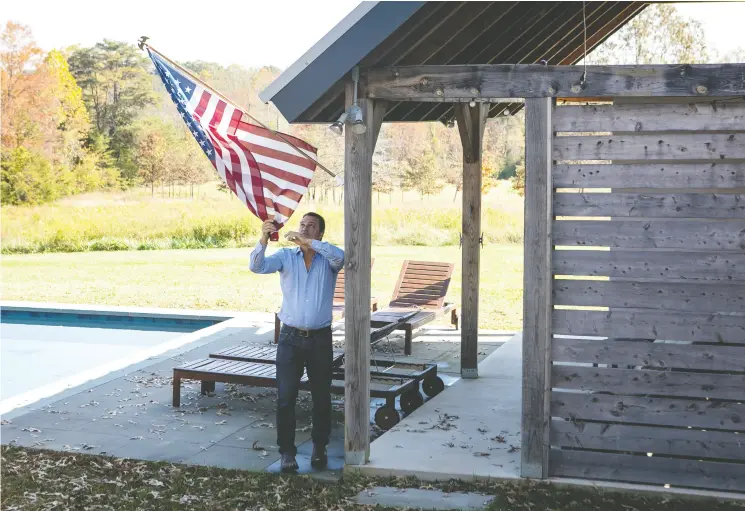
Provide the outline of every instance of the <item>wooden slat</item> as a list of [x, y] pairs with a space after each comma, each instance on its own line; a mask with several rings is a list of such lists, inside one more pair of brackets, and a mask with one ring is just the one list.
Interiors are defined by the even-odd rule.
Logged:
[[406, 275], [402, 282], [403, 283], [408, 283], [412, 282], [419, 283], [419, 282], [428, 284], [437, 285], [445, 285], [449, 283], [449, 278], [445, 276], [439, 276], [428, 273], [416, 274], [418, 273], [411, 272]]
[[524, 279], [522, 365], [522, 389], [521, 476], [532, 478], [545, 478], [548, 474], [549, 442], [548, 433], [550, 386], [550, 372], [551, 316], [552, 306], [551, 285], [552, 189], [550, 175], [551, 165], [552, 126], [551, 117], [555, 103], [548, 99], [527, 99], [526, 104], [525, 125], [526, 139], [525, 186]]
[[745, 296], [743, 284], [715, 283], [708, 284], [665, 282], [632, 282], [581, 280], [555, 280], [553, 284], [553, 299], [555, 305], [627, 307], [702, 312], [745, 312]]
[[446, 272], [452, 267], [452, 263], [441, 262], [433, 261], [412, 261], [410, 260], [408, 264], [408, 268], [432, 268], [437, 270], [441, 270]]
[[559, 216], [620, 217], [674, 218], [702, 218], [745, 219], [745, 195], [735, 194], [712, 194], [706, 193], [672, 194], [657, 193], [653, 194], [627, 193], [556, 193], [554, 197], [554, 215]]
[[626, 220], [595, 221], [590, 220], [562, 220], [554, 222], [553, 231], [554, 245], [600, 246], [628, 248], [665, 248], [745, 251], [745, 221], [736, 220], [726, 221], [696, 221], [652, 220], [648, 221]]
[[640, 96], [745, 96], [745, 85], [742, 81], [745, 64], [587, 66], [586, 82], [583, 87], [578, 86], [583, 69], [579, 72], [572, 66], [564, 66], [533, 64], [473, 65], [439, 65], [393, 66], [365, 71], [368, 97], [398, 101], [467, 102], [475, 99], [499, 101], [503, 98], [522, 98]]
[[571, 106], [557, 108], [554, 117], [554, 131], [563, 132], [636, 132], [689, 130], [693, 131], [714, 130], [743, 130], [745, 125], [745, 103], [733, 103], [706, 103], [637, 105], [605, 105]]
[[404, 281], [410, 280], [423, 281], [446, 282], [450, 277], [448, 273], [444, 272], [421, 269], [408, 269], [404, 277]]
[[702, 458], [745, 461], [745, 441], [742, 434], [728, 432], [691, 429], [666, 428], [598, 423], [576, 422], [560, 420], [551, 420], [551, 446], [645, 453], [664, 455], [688, 456]]
[[425, 285], [423, 286], [402, 286], [401, 291], [403, 293], [415, 294], [419, 294], [438, 297], [442, 294], [442, 290], [441, 286], [429, 286]]
[[395, 300], [391, 302], [392, 306], [401, 307], [415, 307], [436, 308], [440, 306], [438, 300], [422, 300], [414, 298], [408, 298], [404, 297]]
[[745, 286], [745, 254], [706, 252], [665, 252], [654, 250], [624, 251], [615, 250], [555, 250], [552, 259], [553, 271], [555, 275], [600, 276], [634, 278], [677, 279], [713, 281], [729, 281], [742, 280]]
[[710, 489], [742, 491], [745, 478], [745, 464], [690, 460], [641, 456], [573, 450], [551, 450], [551, 468], [550, 472], [552, 476], [576, 477], [627, 482], [669, 484], [674, 487], [693, 487], [703, 489]]
[[650, 188], [679, 188], [720, 189], [745, 188], [745, 163], [692, 163], [690, 164], [609, 164], [605, 165], [595, 164], [556, 164], [553, 168], [553, 185], [558, 188], [582, 187], [587, 188], [627, 188], [639, 185]]
[[710, 160], [745, 159], [745, 132], [718, 134], [697, 133], [693, 134], [626, 135], [592, 136], [577, 136], [555, 137], [553, 145], [553, 159], [558, 160], [612, 160], [616, 161], [631, 160]]
[[666, 369], [685, 369], [727, 371], [745, 373], [745, 346], [718, 346], [694, 344], [679, 344], [656, 342], [562, 338], [554, 338], [552, 342], [552, 362], [570, 363], [617, 364], [620, 368], [629, 365]]
[[553, 313], [553, 333], [569, 335], [671, 340], [699, 342], [745, 344], [745, 315], [703, 314], [653, 310], [636, 311], [628, 310], [595, 311], [556, 309]]
[[575, 420], [621, 422], [652, 425], [715, 429], [745, 432], [745, 403], [651, 397], [635, 397], [598, 394], [587, 394], [552, 391], [551, 410], [552, 417]]
[[704, 373], [661, 370], [643, 370], [620, 368], [608, 368], [554, 364], [552, 370], [552, 384], [554, 388], [601, 392], [608, 392], [618, 395], [639, 395], [702, 398], [709, 398], [713, 400], [745, 400], [745, 374], [733, 375], [718, 373]]

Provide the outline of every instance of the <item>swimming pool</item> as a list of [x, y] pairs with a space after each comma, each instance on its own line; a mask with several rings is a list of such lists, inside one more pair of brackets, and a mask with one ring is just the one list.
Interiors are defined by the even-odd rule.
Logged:
[[208, 329], [229, 318], [179, 315], [131, 313], [89, 310], [52, 310], [44, 308], [1, 307], [0, 313], [0, 414], [4, 412], [55, 394], [63, 390], [148, 358], [189, 342], [191, 334]]

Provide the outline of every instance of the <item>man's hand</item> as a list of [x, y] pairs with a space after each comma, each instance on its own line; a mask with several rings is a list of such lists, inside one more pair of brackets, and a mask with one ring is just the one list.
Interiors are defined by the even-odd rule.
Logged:
[[260, 240], [263, 245], [267, 245], [269, 240], [270, 235], [275, 232], [277, 232], [277, 227], [273, 220], [266, 220], [262, 225], [262, 235]]
[[287, 240], [292, 242], [301, 247], [305, 248], [309, 248], [312, 240], [295, 231], [290, 231], [284, 236]]

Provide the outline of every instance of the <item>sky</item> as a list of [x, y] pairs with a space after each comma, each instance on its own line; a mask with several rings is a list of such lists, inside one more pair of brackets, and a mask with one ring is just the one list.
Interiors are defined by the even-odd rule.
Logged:
[[[285, 69], [301, 56], [360, 3], [356, 0], [214, 0], [215, 11], [206, 10], [204, 1], [186, 0], [155, 0], [124, 2], [107, 2], [103, 0], [14, 0], [4, 2], [0, 12], [1, 23], [11, 20], [30, 26], [40, 47], [46, 51], [74, 44], [91, 46], [105, 38], [135, 43], [140, 36], [147, 34], [153, 47], [175, 60], [203, 60], [217, 62], [224, 65], [237, 64], [247, 67], [270, 65]], [[742, 34], [742, 23], [745, 18], [745, 1], [737, 2], [693, 2], [676, 4], [682, 13], [700, 21], [703, 25], [710, 45], [723, 54], [745, 44]], [[202, 12], [211, 13], [209, 27]]]

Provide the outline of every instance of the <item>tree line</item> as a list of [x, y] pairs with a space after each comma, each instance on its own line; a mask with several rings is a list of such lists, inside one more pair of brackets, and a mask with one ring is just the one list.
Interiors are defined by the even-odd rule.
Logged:
[[[36, 204], [75, 194], [99, 190], [122, 190], [137, 186], [148, 186], [153, 194], [181, 185], [196, 186], [219, 179], [183, 122], [149, 60], [134, 44], [105, 40], [90, 47], [75, 46], [43, 52], [36, 43], [28, 27], [9, 21], [2, 32], [0, 57], [2, 116], [1, 137], [2, 203], [7, 204]], [[462, 184], [461, 146], [457, 128], [438, 123], [384, 124], [375, 152], [373, 172], [373, 191], [378, 195], [414, 190], [425, 196], [439, 193], [447, 185], [454, 187], [454, 201]], [[672, 4], [650, 6], [588, 56], [588, 64], [632, 64], [689, 63], [745, 60], [743, 48], [722, 57], [708, 50], [701, 24], [681, 16]], [[343, 178], [343, 139], [322, 126], [288, 125], [273, 105], [263, 104], [257, 95], [281, 73], [277, 67], [248, 68], [198, 61], [179, 63], [271, 128], [294, 134], [319, 148], [319, 157], [324, 164]], [[515, 115], [489, 119], [484, 134], [483, 188], [486, 192], [498, 179], [509, 179], [520, 192], [524, 182], [524, 133], [522, 111]], [[341, 182], [318, 170], [307, 193], [310, 201], [341, 201]]]

